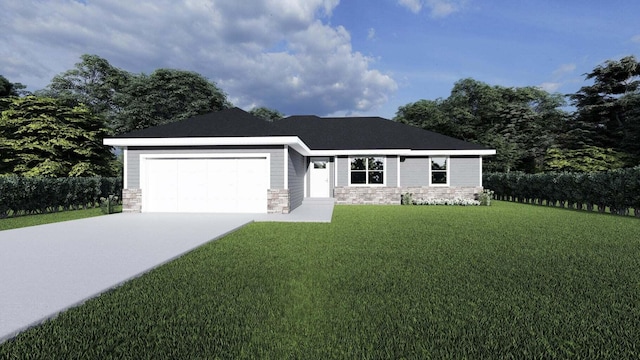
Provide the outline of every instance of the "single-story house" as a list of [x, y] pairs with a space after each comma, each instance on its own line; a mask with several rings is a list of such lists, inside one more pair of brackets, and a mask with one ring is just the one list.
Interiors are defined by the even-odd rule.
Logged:
[[472, 198], [482, 190], [482, 156], [494, 155], [496, 150], [379, 117], [322, 118], [315, 116], [293, 116], [273, 122], [268, 122], [238, 108], [233, 108], [193, 117], [182, 121], [135, 131], [104, 139], [104, 144], [122, 148], [124, 157], [124, 175], [123, 210], [133, 212], [215, 212], [286, 213], [300, 206], [304, 198], [334, 198], [337, 204], [400, 204], [402, 193], [411, 192], [415, 198]]

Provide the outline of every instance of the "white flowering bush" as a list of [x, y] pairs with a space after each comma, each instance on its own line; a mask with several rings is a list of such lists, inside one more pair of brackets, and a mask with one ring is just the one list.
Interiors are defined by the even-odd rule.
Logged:
[[447, 199], [441, 198], [430, 198], [428, 199], [424, 199], [414, 200], [414, 205], [447, 205], [470, 206], [480, 206], [480, 201], [472, 199], [462, 198]]

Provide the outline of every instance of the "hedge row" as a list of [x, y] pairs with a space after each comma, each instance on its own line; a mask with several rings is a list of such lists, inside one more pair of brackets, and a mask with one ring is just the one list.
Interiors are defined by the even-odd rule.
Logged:
[[592, 211], [596, 209], [601, 212], [605, 212], [607, 207], [611, 213], [621, 215], [628, 215], [633, 208], [635, 215], [640, 217], [640, 167], [613, 170], [604, 172], [584, 173], [571, 173], [567, 172], [555, 173], [526, 174], [521, 172], [499, 173], [488, 173], [483, 176], [483, 187], [493, 190], [495, 198], [499, 200], [516, 201], [526, 203], [533, 203], [587, 210]]
[[0, 218], [31, 214], [53, 212], [99, 206], [100, 198], [115, 195], [121, 198], [122, 188], [122, 178], [86, 177], [50, 178], [9, 176], [0, 178]]

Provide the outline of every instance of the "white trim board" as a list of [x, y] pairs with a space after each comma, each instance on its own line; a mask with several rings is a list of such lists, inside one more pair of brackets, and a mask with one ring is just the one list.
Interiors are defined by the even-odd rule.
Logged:
[[214, 146], [234, 145], [238, 146], [261, 145], [288, 145], [304, 156], [331, 156], [366, 155], [387, 155], [410, 156], [436, 156], [440, 155], [455, 156], [461, 156], [470, 155], [474, 156], [491, 155], [496, 155], [496, 149], [460, 150], [422, 150], [400, 149], [360, 149], [338, 150], [311, 150], [298, 136], [267, 136], [265, 137], [199, 137], [177, 138], [106, 138], [102, 141], [104, 145], [121, 147], [136, 146]]

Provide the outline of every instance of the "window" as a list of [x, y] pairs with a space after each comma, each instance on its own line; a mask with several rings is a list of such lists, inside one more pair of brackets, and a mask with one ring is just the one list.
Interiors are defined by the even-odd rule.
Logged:
[[384, 157], [355, 157], [350, 159], [351, 160], [350, 171], [350, 185], [384, 185]]
[[326, 165], [328, 163], [325, 161], [313, 161], [313, 165], [314, 169], [326, 169]]
[[431, 163], [431, 178], [430, 185], [448, 185], [448, 157], [430, 157]]

